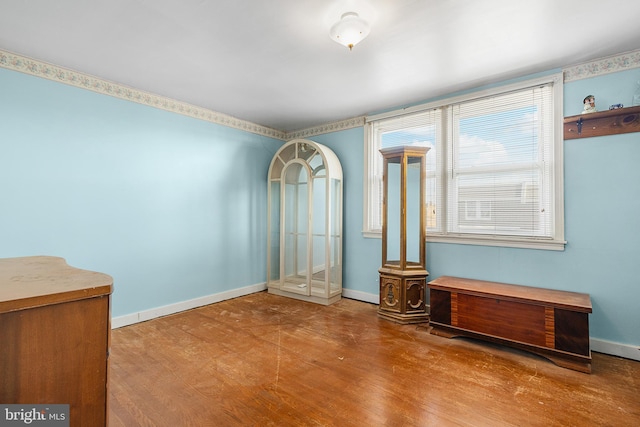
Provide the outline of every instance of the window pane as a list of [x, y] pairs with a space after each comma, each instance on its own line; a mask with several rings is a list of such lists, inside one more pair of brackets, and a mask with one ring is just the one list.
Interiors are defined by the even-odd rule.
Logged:
[[428, 109], [413, 113], [400, 109], [396, 117], [386, 113], [369, 119], [370, 129], [367, 150], [367, 212], [365, 216], [365, 231], [381, 231], [382, 182], [382, 159], [378, 149], [402, 145], [424, 145], [430, 148], [426, 158], [426, 230], [428, 236], [438, 236], [433, 240], [467, 243], [562, 249], [564, 244], [562, 169], [562, 74], [556, 74], [498, 88], [494, 88], [429, 104]]
[[525, 236], [536, 236], [543, 235], [547, 230], [542, 228], [541, 200], [539, 196], [540, 180], [540, 173], [533, 170], [527, 171], [500, 173], [486, 173], [458, 175], [453, 182], [453, 186], [456, 196], [456, 211], [452, 213], [452, 220], [450, 224], [450, 231], [458, 233], [476, 233]]
[[457, 163], [458, 168], [485, 167], [493, 167], [509, 164], [537, 162], [538, 156], [538, 147], [539, 139], [537, 134], [536, 107], [530, 106], [515, 110], [492, 113], [471, 117], [462, 117], [459, 122], [460, 136]]
[[548, 199], [540, 196], [551, 188], [543, 188], [549, 165], [544, 156], [549, 150], [550, 136], [541, 120], [540, 112], [550, 100], [551, 91], [536, 87], [510, 93], [472, 101], [454, 106], [451, 110], [454, 131], [451, 136], [452, 160], [448, 224], [448, 232], [459, 233], [540, 237], [551, 237], [551, 232]]
[[371, 201], [369, 219], [369, 230], [380, 230], [382, 226], [381, 222], [382, 194], [382, 158], [378, 149], [396, 146], [426, 146], [430, 148], [426, 157], [427, 178], [429, 182], [426, 189], [425, 202], [430, 207], [428, 211], [431, 219], [427, 221], [429, 230], [436, 226], [436, 207], [440, 198], [440, 185], [441, 167], [438, 161], [438, 152], [441, 141], [441, 128], [442, 112], [440, 108], [380, 121], [373, 126], [374, 155], [371, 170], [371, 181], [369, 185]]

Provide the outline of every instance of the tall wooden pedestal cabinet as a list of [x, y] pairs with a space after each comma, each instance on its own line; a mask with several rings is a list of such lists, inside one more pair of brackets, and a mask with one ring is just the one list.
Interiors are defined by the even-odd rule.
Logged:
[[427, 277], [429, 273], [426, 269], [425, 216], [426, 155], [430, 147], [414, 146], [396, 146], [379, 150], [383, 158], [383, 198], [382, 221], [382, 265], [379, 270], [380, 284], [380, 301], [378, 313], [381, 318], [404, 324], [429, 322], [426, 305]]
[[108, 411], [108, 359], [110, 340], [110, 297], [113, 279], [105, 274], [78, 269], [68, 266], [63, 258], [38, 256], [20, 258], [0, 259], [0, 404], [69, 404], [69, 421], [71, 426], [106, 426]]

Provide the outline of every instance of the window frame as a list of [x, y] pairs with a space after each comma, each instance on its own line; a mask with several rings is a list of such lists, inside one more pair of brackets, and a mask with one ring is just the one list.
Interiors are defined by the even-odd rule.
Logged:
[[[563, 74], [560, 72], [534, 78], [463, 94], [401, 109], [368, 116], [365, 120], [364, 145], [363, 220], [363, 236], [367, 238], [381, 238], [381, 230], [372, 230], [372, 208], [380, 204], [375, 202], [377, 195], [375, 186], [379, 184], [372, 175], [372, 169], [379, 153], [374, 136], [373, 127], [375, 122], [386, 119], [399, 118], [404, 115], [415, 114], [433, 109], [446, 109], [455, 104], [495, 95], [499, 95], [540, 85], [553, 84], [553, 155], [551, 168], [553, 176], [553, 182], [549, 196], [553, 201], [553, 237], [498, 236], [484, 235], [459, 235], [447, 233], [444, 223], [439, 233], [428, 232], [426, 240], [430, 242], [464, 244], [552, 250], [564, 250], [566, 243], [564, 239], [564, 229], [563, 132]], [[443, 134], [440, 140], [438, 156], [444, 156], [440, 162], [451, 161], [446, 134], [452, 132], [451, 125], [448, 121], [448, 114], [442, 113], [441, 130]], [[446, 210], [448, 201], [447, 185], [443, 185], [443, 194], [439, 196], [438, 204]], [[438, 222], [440, 222], [443, 215], [439, 215]]]

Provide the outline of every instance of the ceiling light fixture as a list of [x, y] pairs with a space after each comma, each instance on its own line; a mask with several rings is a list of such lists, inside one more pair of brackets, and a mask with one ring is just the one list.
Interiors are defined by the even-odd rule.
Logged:
[[354, 46], [365, 38], [369, 34], [370, 28], [368, 22], [359, 17], [358, 13], [352, 12], [347, 12], [341, 15], [341, 19], [330, 28], [329, 34], [333, 40], [347, 47], [351, 50]]

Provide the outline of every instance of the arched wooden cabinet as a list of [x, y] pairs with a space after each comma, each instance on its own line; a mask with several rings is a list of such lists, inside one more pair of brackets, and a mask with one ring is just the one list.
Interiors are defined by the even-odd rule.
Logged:
[[289, 142], [281, 147], [272, 160], [268, 174], [268, 236], [267, 271], [269, 293], [275, 294], [327, 305], [339, 300], [342, 293], [342, 177], [342, 169], [336, 154], [327, 147], [309, 140], [298, 139]]

